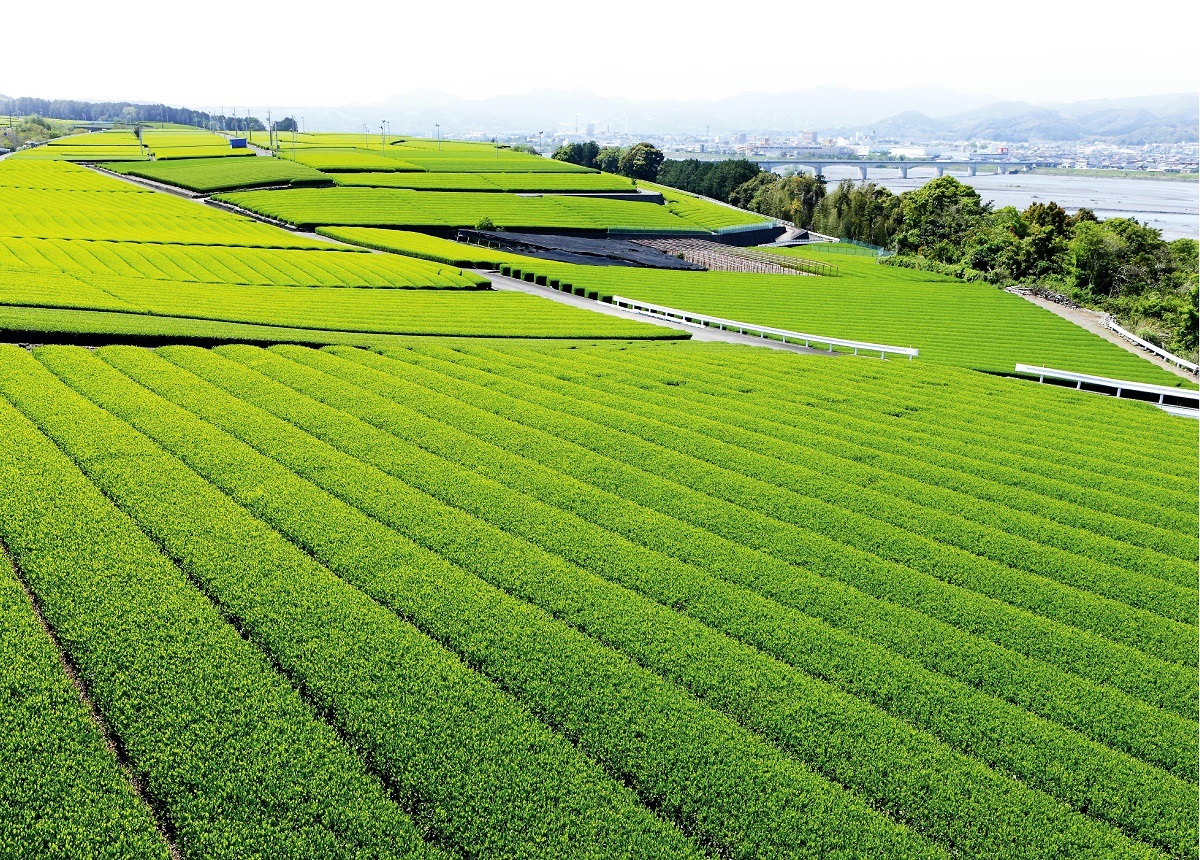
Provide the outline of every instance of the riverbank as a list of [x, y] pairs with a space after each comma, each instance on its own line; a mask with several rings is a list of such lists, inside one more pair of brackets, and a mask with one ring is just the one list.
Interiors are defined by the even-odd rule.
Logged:
[[1159, 171], [1147, 171], [1115, 169], [1053, 168], [1049, 167], [1037, 167], [1033, 172], [1038, 174], [1049, 175], [1086, 177], [1091, 178], [1115, 178], [1160, 181], [1185, 182], [1195, 183], [1200, 182], [1200, 174], [1194, 173], [1170, 173]]
[[[1137, 178], [1110, 175], [1084, 176], [1069, 173], [1056, 175], [1040, 168], [1032, 172], [1009, 174], [981, 174], [971, 177], [955, 174], [955, 178], [974, 187], [985, 201], [996, 207], [1011, 206], [1023, 210], [1035, 202], [1047, 203], [1053, 201], [1072, 213], [1081, 208], [1089, 208], [1100, 218], [1122, 217], [1135, 219], [1161, 231], [1164, 238], [1169, 240], [1200, 235], [1200, 187], [1194, 182], [1157, 180], [1144, 176]], [[908, 178], [899, 177], [895, 170], [869, 170], [868, 180], [899, 194], [919, 187], [935, 177], [933, 169], [910, 169]], [[843, 178], [861, 182], [858, 167], [831, 166], [823, 172], [830, 188]]]

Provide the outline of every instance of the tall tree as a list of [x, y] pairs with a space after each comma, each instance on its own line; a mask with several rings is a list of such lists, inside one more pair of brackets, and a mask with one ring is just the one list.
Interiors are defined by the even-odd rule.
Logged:
[[619, 147], [613, 146], [608, 146], [600, 149], [594, 164], [595, 168], [608, 173], [618, 173], [620, 169], [620, 163], [621, 151]]
[[651, 144], [646, 142], [641, 142], [632, 146], [623, 152], [619, 164], [620, 173], [631, 178], [649, 181], [655, 181], [664, 160], [664, 154]]
[[973, 228], [977, 226], [991, 207], [983, 205], [978, 191], [947, 174], [932, 180], [921, 187], [903, 195], [903, 227], [896, 240], [897, 251], [918, 253], [940, 262], [955, 262], [961, 253], [963, 237]]

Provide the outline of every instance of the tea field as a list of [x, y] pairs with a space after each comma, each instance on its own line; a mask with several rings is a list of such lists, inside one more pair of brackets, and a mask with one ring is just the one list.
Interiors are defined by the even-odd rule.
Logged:
[[[2, 350], [3, 540], [43, 615], [70, 654], [144, 791], [140, 799], [115, 789], [100, 762], [94, 792], [117, 810], [106, 825], [131, 857], [155, 850], [151, 813], [185, 855], [222, 856], [246, 838], [269, 853], [510, 856], [1194, 856], [1196, 723], [1193, 433], [1185, 423], [1152, 409], [932, 365], [834, 360], [707, 345], [550, 346], [417, 340], [379, 351], [250, 346]], [[45, 718], [54, 731], [80, 731], [80, 715], [67, 706]], [[1161, 441], [1153, 457], [1135, 439], [1149, 426]], [[14, 593], [14, 612], [27, 632], [33, 624]], [[1141, 476], [1137, 500], [1127, 494], [1131, 472]], [[994, 453], [972, 442], [1005, 437]], [[47, 749], [22, 751], [33, 768]], [[1060, 433], [1065, 416], [1085, 435]]]
[[806, 247], [808, 258], [833, 260], [839, 268], [836, 275], [812, 277], [747, 273], [658, 271], [620, 267], [590, 267], [536, 260], [496, 260], [519, 272], [561, 281], [601, 296], [617, 295], [734, 320], [753, 322], [799, 332], [918, 348], [922, 360], [990, 371], [1012, 371], [1015, 364], [1022, 363], [1170, 386], [1189, 385], [1185, 380], [1021, 298], [985, 284], [970, 283], [937, 274], [882, 265], [867, 257], [825, 255]]
[[305, 230], [321, 226], [370, 226], [408, 228], [440, 228], [473, 227], [487, 217], [496, 227], [519, 229], [606, 231], [616, 229], [695, 234], [706, 232], [700, 225], [674, 214], [664, 206], [626, 200], [564, 195], [526, 196], [482, 192], [424, 191], [396, 188], [340, 187], [235, 192], [217, 195], [218, 200]]
[[[145, 129], [142, 161], [122, 163], [123, 131], [88, 134], [52, 159], [35, 150], [0, 161], [0, 858], [609, 860], [841, 858], [1200, 860], [1200, 605], [1197, 425], [1153, 406], [1001, 376], [1019, 361], [1168, 384], [1189, 383], [1015, 296], [988, 288], [840, 254], [835, 275], [800, 276], [567, 264], [451, 241], [455, 228], [479, 222], [597, 234], [626, 229], [706, 235], [753, 225], [758, 217], [664, 188], [664, 204], [586, 196], [634, 188], [627, 180], [486, 144], [345, 134], [283, 134], [275, 157], [217, 157], [205, 132]], [[916, 361], [791, 352], [689, 339], [689, 333], [499, 287], [497, 271], [577, 293], [624, 296], [821, 334], [919, 347]], [[107, 168], [217, 199], [162, 192], [82, 165], [102, 160]]]
[[131, 175], [202, 193], [233, 189], [275, 185], [332, 184], [331, 178], [319, 171], [291, 161], [275, 158], [235, 159], [205, 157], [162, 162], [126, 163], [119, 162], [103, 164], [105, 168], [121, 174]]
[[[585, 312], [523, 295], [492, 292], [484, 278], [455, 267], [311, 239], [197, 202], [144, 189], [72, 164], [7, 159], [0, 163], [0, 208], [0, 242], [0, 306], [6, 306], [0, 328], [13, 336], [58, 339], [63, 336], [121, 334], [154, 340], [167, 319], [170, 333], [202, 341], [226, 339], [221, 323], [274, 328], [274, 336], [259, 339], [315, 343], [373, 343], [371, 336], [404, 334], [576, 336], [605, 338], [677, 336], [655, 327]], [[307, 334], [285, 334], [287, 328]]]

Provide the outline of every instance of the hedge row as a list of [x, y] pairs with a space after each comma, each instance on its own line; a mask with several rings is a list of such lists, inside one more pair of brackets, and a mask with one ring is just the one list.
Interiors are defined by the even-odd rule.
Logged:
[[[47, 420], [46, 431], [79, 461], [89, 477], [136, 518], [213, 597], [250, 640], [262, 647], [364, 759], [431, 841], [474, 857], [554, 857], [564, 844], [574, 846], [580, 857], [698, 857], [687, 839], [639, 805], [634, 795], [416, 628], [342, 580], [133, 427], [90, 404], [43, 370], [44, 398], [67, 406]], [[58, 378], [171, 447], [190, 445], [188, 464], [212, 475], [222, 488], [270, 502], [328, 532], [331, 539], [367, 540], [367, 532], [342, 533], [328, 511], [306, 507], [287, 485], [227, 450], [230, 439], [152, 395], [81, 348], [44, 347], [36, 355]], [[372, 557], [372, 574], [402, 576], [422, 562], [412, 547], [395, 542]], [[329, 809], [331, 815], [345, 814], [349, 799]], [[99, 446], [104, 456], [87, 458], [88, 446]]]
[[[677, 400], [648, 392], [635, 383], [613, 383], [606, 379], [590, 378], [558, 386], [567, 394], [586, 389], [588, 402], [608, 407], [604, 414], [621, 417], [623, 429], [696, 459], [778, 488], [765, 490], [778, 502], [777, 511], [794, 504], [784, 494], [795, 493], [921, 536], [924, 543], [899, 550], [912, 555], [946, 553], [949, 546], [965, 552], [946, 555], [952, 564], [983, 563], [982, 558], [1044, 578], [1041, 590], [1062, 594], [1059, 584], [1085, 591], [1195, 628], [1197, 620], [1196, 562], [1146, 553], [1135, 559], [1141, 564], [1118, 567], [1105, 557], [1107, 546], [1087, 537], [1049, 530], [1032, 517], [1012, 512], [999, 505], [977, 506], [959, 496], [937, 497], [918, 483], [862, 464], [845, 462], [824, 452], [819, 442], [833, 430], [829, 426], [803, 444], [729, 426], [715, 410], [681, 410]], [[503, 363], [518, 373], [546, 374], [546, 365], [484, 348], [477, 357], [495, 367]], [[631, 360], [631, 371], [642, 379], [652, 369]], [[1187, 631], [1186, 655], [1193, 656], [1194, 632]], [[1048, 537], [1066, 544], [1066, 550], [1040, 542]], [[1006, 571], [993, 565], [992, 571], [1002, 577]], [[828, 481], [829, 474], [838, 474], [838, 481]]]
[[[297, 693], [133, 523], [88, 482], [57, 447], [6, 402], [0, 401], [4, 492], [0, 495], [2, 535], [103, 715], [128, 756], [133, 772], [186, 857], [244, 857], [247, 844], [269, 856], [302, 858], [426, 856], [420, 833], [332, 730], [319, 721]], [[96, 420], [106, 427], [118, 424], [61, 386], [22, 349], [0, 346], [0, 393], [43, 429], [72, 433], [76, 456], [89, 465], [137, 474], [139, 461], [115, 457], [110, 432], [87, 433]], [[71, 831], [102, 810], [78, 812], [52, 839], [64, 848], [75, 841]], [[131, 832], [122, 843], [148, 848], [148, 856], [161, 855], [163, 846]]]
[[[461, 534], [448, 551], [432, 537], [429, 545], [471, 571], [479, 557], [504, 557], [503, 567], [555, 583], [544, 589], [482, 569], [475, 572], [585, 630], [750, 725], [839, 782], [880, 800], [928, 833], [943, 827], [953, 847], [969, 851], [942, 820], [946, 810], [915, 811], [875, 785], [881, 780], [866, 759], [885, 747], [922, 761], [922, 772], [942, 771], [939, 783], [956, 784], [965, 796], [949, 807], [990, 807], [981, 814], [994, 828], [988, 850], [1012, 852], [1019, 837], [1003, 831], [1044, 812], [1035, 796], [1007, 792], [986, 772], [877, 712], [685, 620], [667, 607], [695, 614], [707, 624], [847, 689], [980, 759], [1099, 818], [1108, 818], [1147, 839], [1176, 849], [1196, 839], [1189, 810], [1197, 804], [1196, 790], [1184, 782], [960, 685], [951, 684], [898, 658], [736, 589], [621, 542], [578, 519], [445, 460], [358, 421], [349, 414], [361, 398], [375, 415], [383, 404], [360, 389], [332, 384], [329, 378], [253, 349], [228, 349], [272, 376], [339, 407], [315, 403], [254, 373], [232, 369], [200, 350], [167, 350], [168, 354], [209, 380], [283, 420], [252, 420], [257, 412], [203, 385], [132, 371], [140, 379], [386, 523], [394, 510], [420, 504], [364, 462], [453, 507], [431, 534]], [[885, 756], [877, 763], [891, 774], [901, 765]], [[298, 431], [307, 430], [342, 452], [336, 453]], [[799, 702], [820, 702], [819, 715]], [[1005, 803], [1023, 811], [1006, 815]], [[762, 690], [774, 681], [774, 698]], [[472, 549], [455, 552], [461, 540]], [[635, 597], [626, 587], [653, 598]]]
[[[0, 549], [0, 763], [0, 855], [9, 858], [61, 856], [107, 858], [114, 860], [168, 859], [168, 847], [156, 830], [152, 812], [140, 801], [66, 674], [49, 634], [43, 629], [7, 558]], [[37, 433], [4, 402], [0, 402], [0, 482], [16, 481], [20, 470], [8, 456], [13, 447], [26, 445]], [[8, 503], [0, 501], [0, 517], [8, 517]]]
[[[846, 673], [842, 666], [857, 666], [868, 652], [879, 665], [912, 675], [905, 685], [938, 684], [879, 647], [889, 648], [929, 668], [1037, 713], [1189, 780], [1197, 759], [1196, 724], [1005, 651], [959, 631], [829, 583], [807, 583], [800, 600], [766, 601], [741, 584], [753, 585], [769, 595], [795, 593], [803, 572], [579, 481], [552, 467], [574, 461], [584, 470], [592, 468], [588, 455], [555, 439], [402, 380], [380, 380], [378, 371], [351, 365], [327, 354], [301, 350], [280, 350], [291, 358], [335, 376], [341, 383], [257, 358], [259, 368], [315, 399], [417, 446], [402, 456], [389, 447], [371, 450], [375, 457], [397, 462], [388, 472], [433, 453], [467, 467], [470, 472], [432, 486], [460, 497], [456, 504], [508, 529], [605, 576], [624, 572], [625, 583], [657, 582], [659, 603], [679, 608], [696, 606], [715, 627], [727, 621], [719, 610], [742, 601], [750, 617], [787, 619], [797, 635], [812, 626], [811, 620], [781, 607], [789, 604], [850, 634], [818, 624], [819, 638], [801, 649], [747, 621], [735, 635], [821, 676], [858, 691], [870, 690], [873, 679]], [[288, 397], [259, 379], [261, 390], [242, 384], [235, 393], [337, 445], [340, 435], [326, 435], [308, 412], [299, 409], [284, 413]], [[217, 359], [201, 351], [167, 349], [162, 355], [214, 383], [231, 388], [230, 371]], [[474, 475], [483, 475], [527, 495], [509, 504], [489, 504], [485, 490], [458, 490], [475, 484]], [[938, 694], [979, 702], [967, 711], [998, 713], [990, 695], [974, 699], [970, 688]], [[521, 451], [539, 448], [536, 460], [515, 455], [494, 443], [519, 438]], [[945, 738], [975, 731], [971, 717], [937, 732]], [[888, 709], [891, 688], [885, 683], [871, 700]], [[537, 520], [529, 511], [540, 510], [531, 496], [556, 508]], [[704, 582], [697, 590], [670, 591], [697, 577]], [[1018, 711], [1005, 719], [1025, 725], [1028, 715]], [[970, 747], [987, 749], [988, 739], [966, 741]], [[917, 713], [915, 723], [939, 718]], [[1069, 732], [1054, 743], [1071, 743]]]
[[[533, 588], [544, 580], [538, 570], [513, 567], [502, 546], [479, 543], [479, 532], [458, 528], [461, 516], [395, 481], [382, 485], [355, 483], [365, 466], [317, 458], [310, 446], [291, 448], [299, 434], [281, 421], [214, 395], [206, 385], [149, 353], [110, 347], [103, 355], [132, 367], [152, 360], [158, 366], [138, 377], [148, 384], [165, 385], [194, 406], [196, 392], [206, 392], [210, 418], [238, 429], [301, 469], [311, 481], [348, 491], [351, 484], [377, 500], [370, 517], [205, 423], [148, 394], [132, 382], [122, 385], [85, 353], [70, 357], [80, 366], [68, 378], [158, 440], [234, 498], [382, 604], [390, 606], [451, 647], [637, 791], [643, 801], [704, 843], [734, 856], [767, 857], [847, 852], [854, 855], [945, 856], [932, 845], [873, 810], [867, 803], [817, 775], [733, 721], [705, 707], [690, 694], [539, 610], [408, 541], [436, 542], [491, 578], [513, 577]], [[60, 352], [42, 354], [61, 373], [68, 374]], [[270, 428], [292, 430], [291, 435], [259, 438]]]
[[[417, 365], [432, 366], [437, 370], [428, 387], [447, 391], [449, 376], [459, 397], [481, 407], [602, 455], [575, 474], [588, 482], [795, 565], [948, 622], [1004, 646], [1132, 694], [1153, 705], [1165, 707], [1194, 720], [1197, 694], [1196, 669], [1164, 662], [1133, 649], [978, 594], [900, 564], [877, 558], [831, 538], [800, 530], [678, 483], [673, 473], [655, 482], [642, 478], [661, 449], [633, 446], [647, 451], [650, 462], [631, 456], [623, 446], [629, 437], [614, 437], [596, 424], [571, 414], [581, 405], [561, 396], [554, 400], [561, 413], [538, 403], [549, 395], [542, 389], [471, 366], [458, 352], [453, 362], [435, 358], [437, 346], [420, 350], [388, 353], [404, 363], [391, 369], [414, 380], [423, 376]], [[360, 361], [370, 361], [368, 355], [353, 355]]]

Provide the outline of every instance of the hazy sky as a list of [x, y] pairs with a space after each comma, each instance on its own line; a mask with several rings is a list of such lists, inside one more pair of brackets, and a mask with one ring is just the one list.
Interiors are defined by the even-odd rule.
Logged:
[[584, 89], [605, 96], [688, 99], [803, 89], [834, 81], [860, 90], [936, 86], [1012, 99], [1048, 101], [1188, 91], [1200, 89], [1200, 57], [1196, 48], [1200, 3], [1157, 0], [1116, 7], [1060, 0], [938, 1], [919, 3], [715, 3], [650, 0], [602, 0], [576, 4], [538, 0], [441, 0], [317, 3], [153, 3], [11, 0], [0, 15], [3, 35], [0, 94], [147, 101], [195, 106], [372, 104], [405, 92], [430, 88], [470, 98], [523, 93], [535, 88]]

